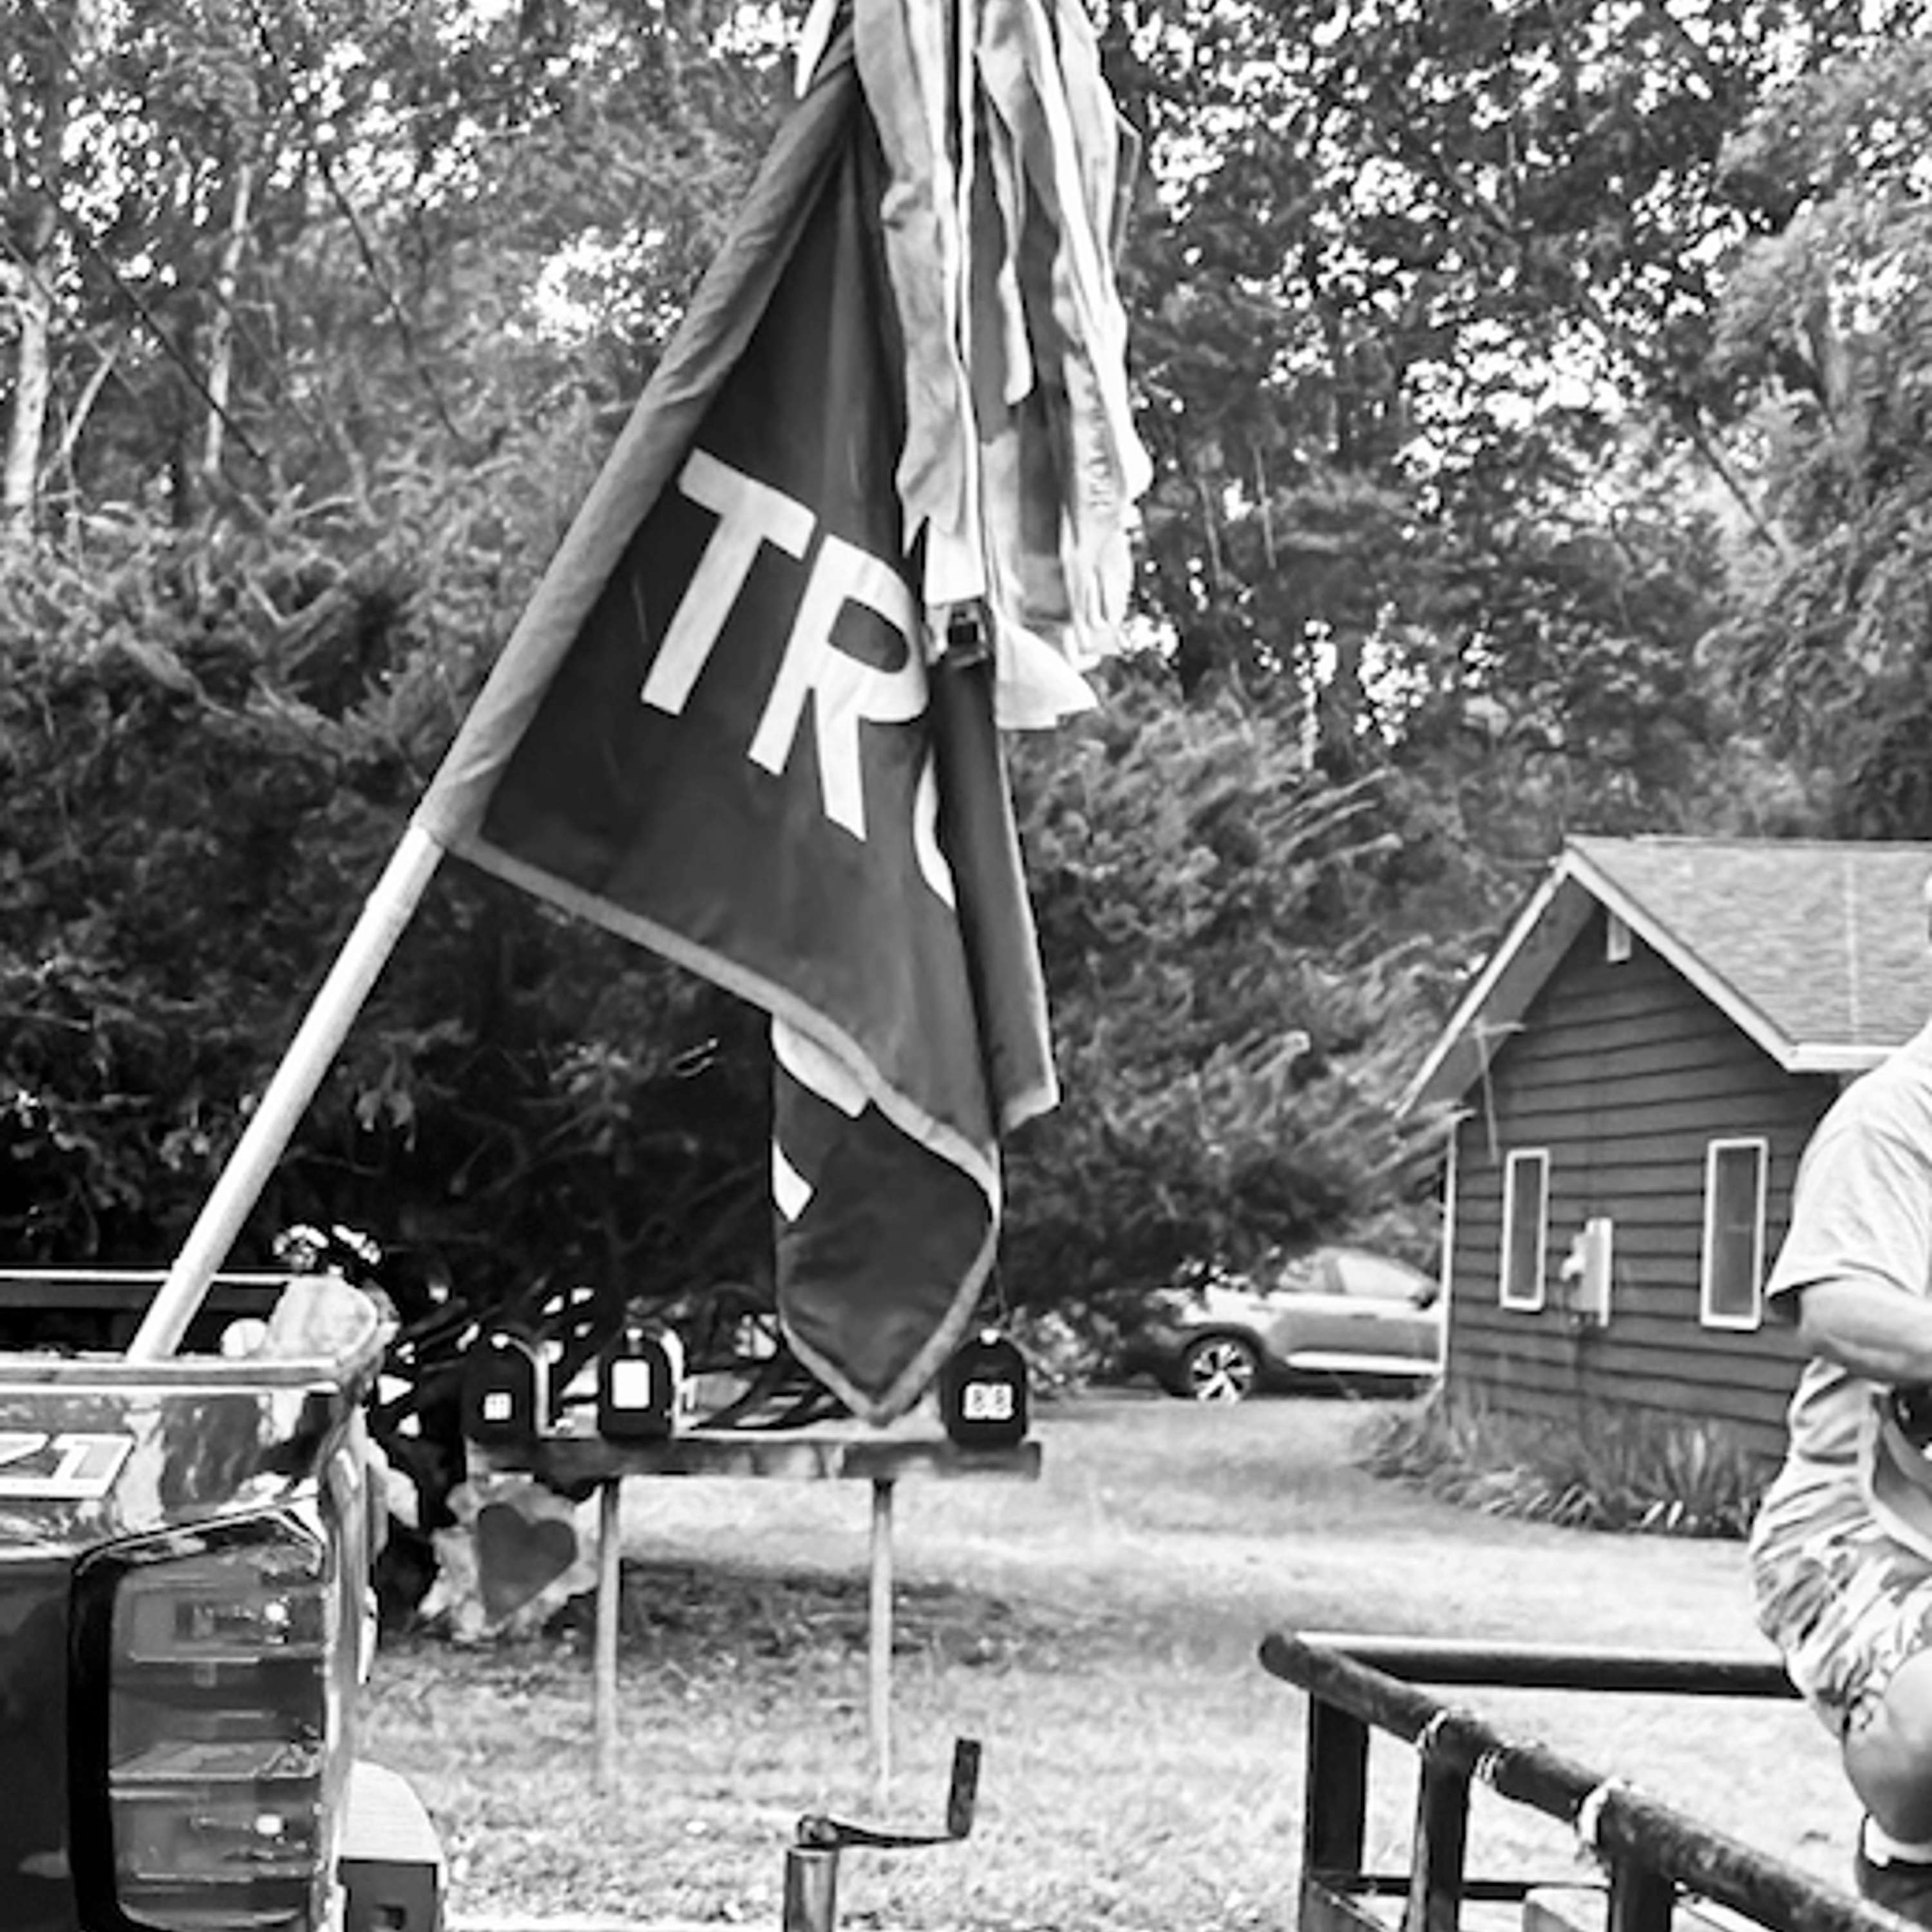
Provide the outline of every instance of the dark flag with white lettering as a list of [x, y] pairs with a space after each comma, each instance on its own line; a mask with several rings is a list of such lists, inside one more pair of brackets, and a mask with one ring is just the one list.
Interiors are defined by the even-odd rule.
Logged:
[[830, 60], [782, 131], [726, 244], [419, 811], [418, 823], [450, 850], [730, 987], [772, 1015], [776, 1085], [773, 1172], [780, 1311], [800, 1356], [862, 1415], [885, 1420], [914, 1402], [969, 1321], [998, 1237], [1001, 1133], [1055, 1097], [1038, 968], [984, 664], [933, 649], [906, 556], [895, 476], [903, 434], [898, 343], [881, 262], [876, 147], [848, 61]]

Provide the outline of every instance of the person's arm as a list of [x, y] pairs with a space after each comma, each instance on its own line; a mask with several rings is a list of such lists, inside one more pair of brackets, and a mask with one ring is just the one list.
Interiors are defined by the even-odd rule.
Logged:
[[1870, 1382], [1894, 1384], [1932, 1384], [1932, 1115], [1923, 1081], [1888, 1078], [1881, 1072], [1850, 1088], [1832, 1110], [1808, 1148], [1797, 1175], [1788, 1227], [1766, 1289], [1768, 1304], [1793, 1317], [1808, 1351]]
[[1871, 1275], [1842, 1275], [1812, 1282], [1798, 1292], [1799, 1336], [1808, 1352], [1836, 1363], [1854, 1374], [1879, 1383], [1895, 1384], [1932, 1384], [1932, 1302]]

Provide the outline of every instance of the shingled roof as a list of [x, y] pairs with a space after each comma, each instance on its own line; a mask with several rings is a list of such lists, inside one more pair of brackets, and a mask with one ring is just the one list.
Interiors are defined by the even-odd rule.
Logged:
[[1597, 907], [1612, 911], [1789, 1072], [1852, 1072], [1873, 1066], [1932, 1018], [1932, 946], [1928, 946], [1924, 890], [1932, 869], [1932, 844], [1744, 841], [1574, 837], [1480, 973], [1402, 1097], [1402, 1112], [1459, 1100], [1480, 1073], [1481, 1044], [1516, 1024]]

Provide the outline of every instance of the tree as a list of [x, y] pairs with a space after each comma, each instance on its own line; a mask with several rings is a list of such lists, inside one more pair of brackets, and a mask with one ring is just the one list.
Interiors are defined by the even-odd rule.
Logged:
[[371, 469], [397, 457], [472, 464], [507, 440], [627, 400], [701, 266], [778, 108], [777, 47], [746, 28], [725, 0], [642, 13], [588, 0], [575, 8], [400, 10], [369, 0], [144, 0], [113, 10], [28, 0], [26, 26], [0, 63], [0, 165], [13, 315], [8, 505], [15, 524], [31, 520], [46, 469], [40, 428], [54, 409], [65, 422], [60, 448], [80, 502], [166, 497], [178, 524], [230, 495], [263, 509], [287, 494], [370, 494]]
[[[1111, 9], [1109, 44], [1118, 86], [1148, 136], [1150, 178], [1129, 262], [1138, 367], [1161, 476], [1148, 508], [1144, 589], [1190, 684], [1216, 670], [1276, 686], [1306, 710], [1328, 768], [1344, 776], [1398, 757], [1415, 691], [1455, 689], [1519, 731], [1543, 727], [1512, 715], [1520, 692], [1548, 693], [1546, 668], [1511, 662], [1507, 645], [1524, 638], [1519, 586], [1587, 544], [1609, 564], [1623, 508], [1603, 502], [1604, 472], [1641, 443], [1694, 452], [1748, 520], [1760, 516], [1722, 438], [1735, 392], [1706, 360], [1719, 266], [1754, 214], [1729, 192], [1723, 145], [1780, 72], [1812, 70], [1861, 32], [1859, 7], [1725, 0], [1688, 16], [1645, 0], [1473, 1], [1372, 7], [1246, 4]], [[1664, 551], [1690, 556], [1702, 540], [1696, 518], [1675, 519], [1654, 492], [1635, 507]], [[1533, 657], [1563, 644], [1550, 623]], [[1694, 602], [1708, 580], [1670, 593]]]
[[[1884, 112], [1819, 89], [1858, 42], [1852, 6], [1719, 0], [1689, 13], [1649, 0], [1121, 1], [1106, 10], [1107, 58], [1150, 157], [1125, 265], [1144, 429], [1160, 464], [1142, 554], [1148, 652], [1118, 668], [1105, 712], [1019, 754], [1023, 814], [1068, 1100], [1014, 1149], [1006, 1276], [1015, 1294], [1051, 1299], [1366, 1226], [1417, 1244], [1428, 1209], [1389, 1105], [1468, 970], [1563, 831], [1802, 825], [1817, 790], [1772, 730], [1808, 639], [1900, 638], [1911, 606], [1886, 531], [1915, 528], [1917, 220], [1906, 150], [1885, 148]], [[10, 418], [49, 426], [10, 487], [34, 537], [0, 564], [0, 1226], [18, 1253], [151, 1259], [176, 1238], [671, 326], [782, 104], [778, 35], [732, 0], [401, 10], [370, 0], [146, 0], [102, 10], [26, 0], [38, 31], [0, 48]], [[756, 1271], [765, 1244], [764, 1049], [756, 1018], [694, 981], [459, 874], [431, 896], [283, 1168], [261, 1219], [347, 1217], [448, 1249], [488, 1294], [550, 1272], [664, 1291]], [[1788, 374], [1796, 244], [1857, 182], [1824, 143], [1852, 129], [1888, 196], [1856, 233], [1883, 277], [1884, 347], [1826, 412]], [[1806, 692], [1807, 760], [1877, 752], [1819, 726]]]
[[1718, 314], [1717, 366], [1756, 406], [1749, 425], [1784, 542], [1742, 585], [1742, 607], [1713, 646], [1746, 711], [1805, 764], [1831, 773], [1838, 827], [1858, 836], [1924, 836], [1932, 829], [1932, 608], [1925, 590], [1932, 562], [1932, 464], [1926, 454], [1932, 406], [1932, 218], [1922, 160], [1932, 127], [1932, 56], [1919, 41], [1882, 41], [1795, 81], [1768, 99], [1728, 150], [1730, 176], [1759, 213], [1758, 232], [1741, 251]]
[[56, 290], [66, 261], [57, 214], [65, 188], [70, 113], [86, 14], [74, 1], [50, 0], [11, 33], [0, 58], [0, 290], [11, 324], [12, 363], [3, 467], [0, 467], [0, 519], [10, 537], [29, 526], [34, 508], [52, 388]]
[[[1103, 712], [1025, 751], [1019, 770], [1022, 826], [1054, 1012], [1056, 1052], [1066, 1092], [1060, 1111], [1027, 1130], [1015, 1149], [1006, 1250], [1009, 1288], [1021, 1298], [1070, 1299], [1160, 1280], [1187, 1258], [1244, 1261], [1360, 1223], [1400, 1196], [1408, 1160], [1392, 1120], [1402, 1066], [1423, 1048], [1436, 967], [1430, 947], [1377, 943], [1372, 920], [1400, 844], [1397, 808], [1373, 781], [1338, 785], [1310, 766], [1297, 734], [1231, 686], [1204, 702], [1186, 703], [1166, 674], [1146, 663], [1123, 667]], [[1427, 1217], [1411, 1207], [1406, 1237], [1416, 1246]]]
[[[10, 801], [0, 852], [0, 1237], [15, 1259], [151, 1261], [172, 1252], [224, 1160], [355, 906], [372, 881], [447, 724], [444, 690], [419, 656], [422, 607], [407, 580], [383, 571], [351, 572], [300, 526], [280, 527], [202, 553], [193, 572], [139, 522], [94, 528], [86, 571], [19, 564], [0, 578], [0, 776]], [[267, 1237], [291, 1219], [348, 1220], [443, 1252], [468, 1290], [486, 1303], [544, 1277], [666, 1293], [757, 1267], [767, 1150], [759, 1030], [731, 1001], [648, 956], [553, 918], [518, 895], [452, 879], [415, 925], [273, 1183], [242, 1258], [266, 1261]]]

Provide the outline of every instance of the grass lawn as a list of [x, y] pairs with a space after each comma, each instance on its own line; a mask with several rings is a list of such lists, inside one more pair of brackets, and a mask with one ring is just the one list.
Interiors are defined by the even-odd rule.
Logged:
[[[1738, 1545], [1605, 1536], [1501, 1521], [1448, 1508], [1361, 1474], [1349, 1457], [1366, 1405], [1294, 1399], [1216, 1411], [1125, 1392], [1051, 1407], [1039, 1422], [1046, 1470], [1039, 1485], [906, 1483], [898, 1490], [895, 1821], [936, 1825], [954, 1736], [985, 1743], [980, 1823], [970, 1844], [897, 1857], [848, 1853], [840, 1880], [844, 1923], [922, 1928], [1274, 1927], [1289, 1924], [1300, 1792], [1301, 1699], [1254, 1661], [1261, 1635], [1280, 1627], [1732, 1650], [1756, 1647]], [[456, 1919], [568, 1915], [776, 1924], [784, 1846], [802, 1811], [874, 1819], [866, 1717], [865, 1485], [672, 1480], [626, 1486], [622, 1791], [603, 1799], [591, 1792], [588, 1605], [547, 1639], [472, 1650], [421, 1638], [386, 1648], [371, 1687], [368, 1754], [412, 1777], [445, 1834]], [[1552, 1694], [1468, 1694], [1463, 1702], [1826, 1877], [1842, 1878], [1855, 1815], [1822, 1732], [1798, 1708]], [[1576, 1873], [1581, 1855], [1556, 1826], [1478, 1792], [1470, 1870]], [[1381, 1862], [1402, 1858], [1413, 1792], [1406, 1749], [1389, 1746], [1371, 1831]]]

